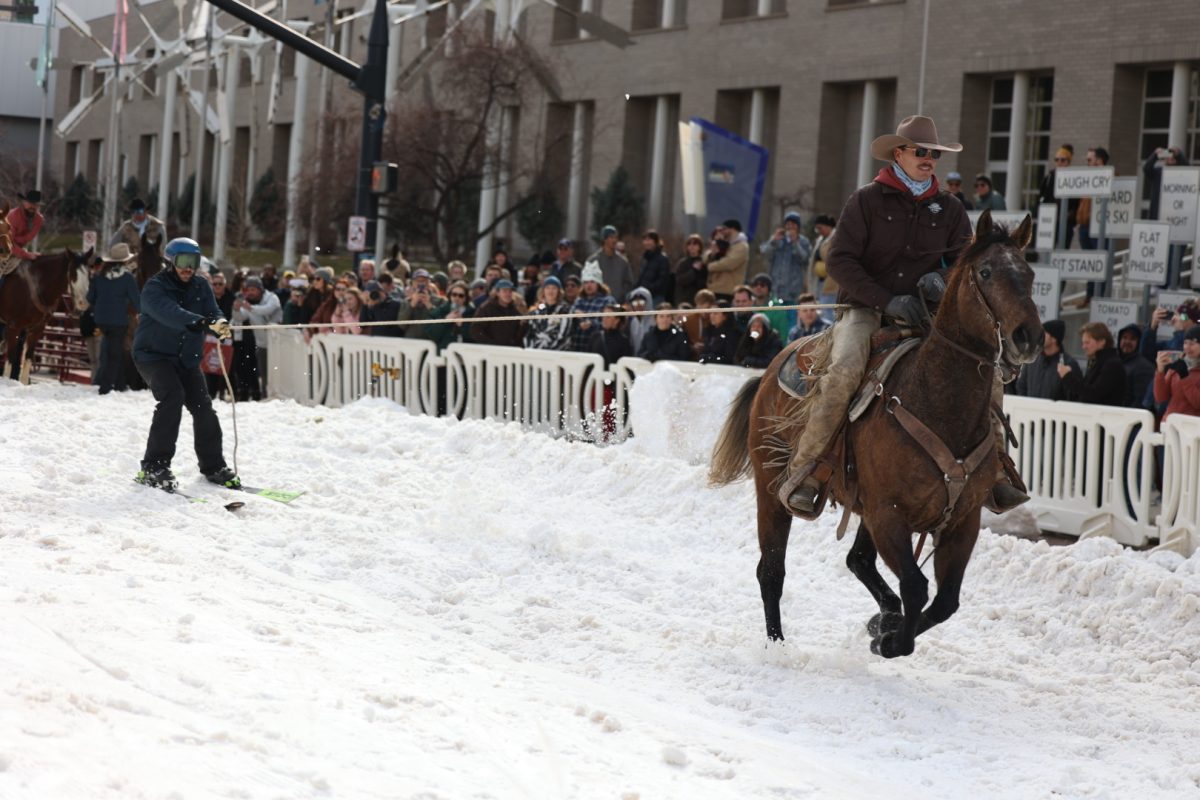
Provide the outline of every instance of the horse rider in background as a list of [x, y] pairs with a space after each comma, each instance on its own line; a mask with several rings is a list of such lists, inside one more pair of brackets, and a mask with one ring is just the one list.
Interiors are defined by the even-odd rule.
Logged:
[[122, 223], [109, 241], [110, 248], [118, 243], [123, 242], [129, 246], [131, 252], [136, 256], [140, 251], [143, 234], [149, 239], [165, 242], [166, 238], [165, 224], [157, 218], [147, 213], [144, 201], [139, 198], [135, 198], [130, 202], [129, 209], [131, 217]]
[[[882, 316], [895, 319], [904, 327], [923, 328], [926, 314], [920, 293], [938, 301], [946, 285], [941, 275], [971, 241], [972, 231], [963, 205], [939, 186], [933, 168], [943, 152], [961, 152], [961, 144], [941, 144], [932, 118], [912, 115], [901, 122], [895, 134], [880, 136], [871, 145], [873, 157], [887, 163], [871, 183], [855, 191], [846, 202], [828, 255], [827, 270], [840, 286], [839, 302], [851, 305], [840, 312], [832, 331], [831, 362], [817, 389], [808, 423], [793, 446], [786, 479], [781, 482], [777, 497], [793, 514], [811, 518], [822, 483], [815, 473], [830, 442], [846, 421], [849, 405], [866, 372], [872, 334], [879, 330]], [[987, 504], [994, 511], [1010, 509], [1030, 499], [1002, 473]], [[998, 442], [1004, 442], [1001, 427]]]
[[12, 255], [18, 258], [32, 261], [41, 254], [25, 248], [35, 240], [45, 220], [40, 212], [41, 194], [38, 190], [30, 190], [23, 194], [17, 194], [21, 202], [8, 213], [6, 220], [11, 227], [12, 247]]

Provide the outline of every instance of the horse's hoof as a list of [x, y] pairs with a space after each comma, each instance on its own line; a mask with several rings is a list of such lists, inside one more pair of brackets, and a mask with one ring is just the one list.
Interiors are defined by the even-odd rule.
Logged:
[[885, 613], [881, 612], [875, 614], [868, 622], [866, 626], [869, 634], [874, 638], [878, 638], [881, 634], [885, 634], [899, 629], [903, 621], [903, 615], [900, 613], [889, 612]]
[[901, 635], [897, 632], [889, 632], [872, 640], [870, 647], [872, 653], [888, 659], [903, 656], [911, 655], [913, 651], [913, 643], [904, 644], [901, 640]]

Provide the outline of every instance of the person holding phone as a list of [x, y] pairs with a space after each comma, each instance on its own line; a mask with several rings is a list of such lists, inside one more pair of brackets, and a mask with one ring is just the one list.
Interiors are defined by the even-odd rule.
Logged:
[[1077, 361], [1063, 351], [1063, 340], [1065, 336], [1065, 323], [1060, 320], [1048, 320], [1043, 325], [1046, 334], [1043, 345], [1043, 355], [1031, 363], [1024, 365], [1015, 385], [1015, 395], [1052, 400], [1067, 400], [1060, 371], [1060, 367], [1065, 367], [1074, 374], [1082, 376], [1082, 371]]
[[1183, 338], [1181, 351], [1163, 350], [1157, 356], [1154, 383], [1154, 395], [1157, 403], [1167, 405], [1162, 417], [1164, 421], [1172, 414], [1200, 415], [1200, 325], [1196, 325], [1186, 331]]

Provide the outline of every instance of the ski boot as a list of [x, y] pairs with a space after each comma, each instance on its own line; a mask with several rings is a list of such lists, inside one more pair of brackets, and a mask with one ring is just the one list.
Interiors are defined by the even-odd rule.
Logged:
[[151, 488], [156, 488], [173, 493], [178, 489], [178, 483], [168, 464], [164, 462], [149, 462], [144, 464], [136, 477], [135, 481]]
[[240, 478], [237, 475], [230, 467], [225, 466], [213, 472], [204, 473], [204, 477], [210, 482], [231, 489], [240, 489], [242, 485]]

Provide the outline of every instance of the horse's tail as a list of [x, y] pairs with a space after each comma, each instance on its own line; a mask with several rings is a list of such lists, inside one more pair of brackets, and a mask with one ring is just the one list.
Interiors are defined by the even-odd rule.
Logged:
[[761, 376], [747, 381], [731, 404], [729, 412], [713, 450], [708, 478], [711, 486], [726, 485], [749, 475], [751, 470], [749, 444], [750, 411], [762, 380]]

